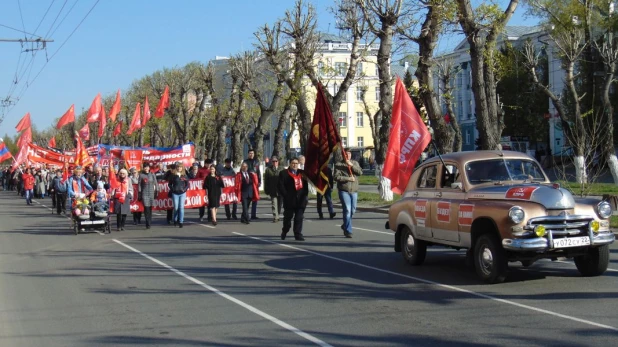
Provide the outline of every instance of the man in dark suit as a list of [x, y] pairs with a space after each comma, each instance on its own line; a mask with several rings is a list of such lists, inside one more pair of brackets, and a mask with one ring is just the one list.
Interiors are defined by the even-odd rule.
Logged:
[[283, 198], [284, 212], [283, 229], [282, 227], [281, 239], [284, 240], [291, 227], [292, 217], [294, 220], [294, 225], [293, 230], [296, 241], [305, 241], [302, 232], [304, 212], [308, 202], [308, 182], [303, 170], [298, 169], [299, 165], [299, 158], [293, 158], [288, 169], [280, 172], [278, 183], [278, 189], [279, 193]]
[[254, 174], [248, 171], [248, 167], [247, 163], [243, 162], [241, 166], [241, 169], [236, 178], [236, 183], [239, 197], [241, 200], [242, 208], [241, 223], [248, 224], [250, 223], [249, 214], [250, 203], [254, 200], [255, 196], [255, 190], [257, 183], [257, 179]]

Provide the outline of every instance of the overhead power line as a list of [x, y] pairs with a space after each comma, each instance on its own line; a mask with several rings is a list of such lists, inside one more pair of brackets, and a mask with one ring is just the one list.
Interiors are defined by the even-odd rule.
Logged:
[[0, 24], [0, 27], [5, 27], [5, 28], [13, 30], [24, 34], [29, 35], [34, 37], [35, 36], [41, 38], [43, 38], [42, 37], [32, 33], [27, 32], [23, 30], [18, 29], [2, 24]]

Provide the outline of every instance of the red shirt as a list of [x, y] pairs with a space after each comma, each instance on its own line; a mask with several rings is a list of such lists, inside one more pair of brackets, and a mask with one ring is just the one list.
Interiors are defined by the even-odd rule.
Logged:
[[25, 173], [23, 174], [22, 175], [22, 179], [24, 183], [24, 189], [27, 190], [33, 190], [34, 188], [35, 180], [34, 176], [30, 174]]

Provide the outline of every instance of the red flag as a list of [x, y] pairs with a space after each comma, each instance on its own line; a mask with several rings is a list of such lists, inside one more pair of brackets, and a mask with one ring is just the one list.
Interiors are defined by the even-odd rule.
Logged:
[[141, 127], [140, 103], [137, 103], [135, 109], [133, 118], [128, 131], [126, 135], [131, 135], [134, 131], [139, 130]]
[[98, 137], [100, 138], [103, 136], [105, 127], [106, 127], [106, 116], [105, 111], [103, 106], [101, 109], [100, 122], [99, 121]]
[[18, 148], [22, 148], [29, 144], [31, 141], [32, 143], [32, 132], [31, 127], [27, 127], [29, 128], [26, 128], [24, 132], [23, 132], [18, 140], [17, 144]]
[[101, 100], [101, 96], [99, 92], [93, 101], [87, 114], [87, 123], [90, 123], [99, 121], [102, 107]]
[[109, 117], [113, 122], [116, 121], [116, 117], [119, 113], [121, 109], [121, 97], [120, 90], [117, 91], [116, 99], [110, 111]]
[[391, 180], [391, 188], [394, 193], [402, 194], [405, 190], [416, 163], [418, 159], [431, 140], [431, 136], [400, 79], [397, 79], [390, 128], [391, 126], [389, 142], [382, 175]]
[[54, 148], [56, 147], [56, 144], [55, 137], [53, 137], [49, 140], [48, 145], [49, 147]]
[[[84, 145], [80, 137], [81, 133], [79, 136], [76, 132], [75, 141], [76, 139], [75, 161], [75, 165], [78, 166], [84, 166], [92, 164], [93, 162], [92, 158], [89, 156], [87, 148]], [[88, 124], [86, 124], [87, 128]]]
[[116, 126], [113, 133], [113, 137], [120, 135], [122, 126], [122, 121], [119, 121]]
[[110, 165], [109, 168], [109, 181], [110, 189], [116, 189], [120, 187], [120, 184], [117, 179], [117, 175], [115, 171], [115, 167], [112, 165]]
[[28, 112], [19, 122], [16, 127], [16, 131], [19, 132], [31, 127], [31, 122], [30, 113]]
[[316, 189], [320, 194], [324, 194], [329, 184], [328, 177], [324, 171], [329, 161], [331, 156], [336, 150], [340, 149], [341, 139], [336, 127], [334, 121], [329, 105], [324, 96], [322, 86], [318, 86], [316, 105], [310, 134], [305, 154], [306, 162], [304, 171], [308, 179], [315, 185]]
[[61, 129], [64, 126], [75, 121], [74, 104], [73, 104], [65, 113], [59, 120], [57, 124], [57, 129]]
[[20, 147], [20, 149], [16, 158], [14, 158], [14, 162], [12, 166], [11, 167], [11, 171], [14, 171], [18, 166], [27, 161], [27, 157], [29, 146], [22, 146], [24, 147]]
[[141, 124], [141, 127], [145, 127], [145, 126], [147, 122], [151, 117], [151, 113], [149, 107], [148, 96], [145, 97], [145, 98], [143, 114], [143, 120]]
[[169, 87], [166, 85], [164, 92], [160, 100], [155, 112], [155, 117], [160, 118], [164, 116], [165, 108], [166, 110], [169, 106]]
[[90, 138], [89, 124], [87, 123], [77, 132], [79, 133], [79, 137], [86, 141], [88, 141]]

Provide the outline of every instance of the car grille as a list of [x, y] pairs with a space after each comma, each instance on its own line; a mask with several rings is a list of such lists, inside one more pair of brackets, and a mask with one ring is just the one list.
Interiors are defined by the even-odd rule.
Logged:
[[531, 218], [524, 229], [532, 231], [536, 225], [541, 225], [545, 226], [547, 233], [551, 233], [552, 237], [561, 236], [583, 236], [588, 235], [588, 230], [589, 222], [593, 220], [590, 216], [578, 215], [569, 215], [565, 213], [557, 216], [548, 216]]

